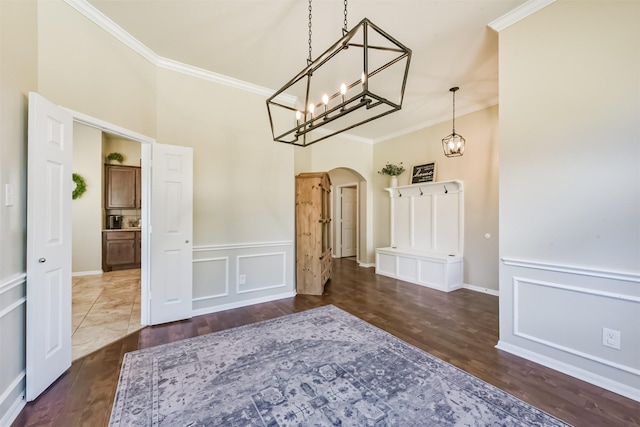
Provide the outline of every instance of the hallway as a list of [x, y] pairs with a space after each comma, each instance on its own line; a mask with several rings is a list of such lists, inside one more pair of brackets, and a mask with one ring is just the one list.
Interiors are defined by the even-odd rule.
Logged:
[[114, 271], [97, 275], [73, 277], [72, 284], [73, 288], [72, 307], [72, 360], [75, 360], [142, 328], [140, 321], [140, 298], [141, 294], [140, 283], [140, 269]]

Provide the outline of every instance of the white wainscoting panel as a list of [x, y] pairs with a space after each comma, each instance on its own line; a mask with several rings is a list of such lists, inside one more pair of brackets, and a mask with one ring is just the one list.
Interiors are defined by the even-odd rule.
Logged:
[[198, 301], [222, 297], [229, 295], [229, 257], [217, 257], [213, 258], [205, 258], [193, 259], [193, 301]]
[[[640, 338], [637, 334], [637, 326], [640, 322], [640, 317], [636, 325], [628, 324], [626, 320], [640, 314], [640, 298], [615, 294], [536, 280], [514, 277], [514, 335], [533, 341], [640, 376], [640, 355], [622, 351], [602, 346], [602, 327], [619, 328], [624, 342], [631, 347], [640, 348]], [[586, 309], [577, 311], [567, 309], [568, 299], [575, 305]], [[544, 316], [540, 316], [539, 307], [544, 307]]]
[[25, 339], [26, 327], [25, 323], [26, 297], [26, 274], [23, 273], [0, 282], [0, 344], [2, 348], [2, 363], [0, 367], [3, 373], [0, 377], [0, 426], [8, 426], [17, 416], [25, 404]]
[[412, 223], [413, 225], [411, 198], [404, 197], [404, 199], [400, 198], [394, 200], [393, 220], [392, 227], [394, 245], [400, 247], [413, 247]]
[[[237, 269], [237, 293], [239, 294], [277, 288], [282, 288], [286, 286], [286, 252], [280, 252], [278, 253], [272, 253], [238, 256]], [[244, 278], [244, 284], [239, 279], [241, 274]]]
[[431, 250], [435, 247], [434, 242], [434, 232], [433, 225], [434, 221], [433, 216], [433, 196], [431, 195], [422, 197], [412, 198], [414, 204], [413, 209], [413, 214], [411, 220], [413, 221], [412, 234], [414, 239], [411, 246], [424, 249], [425, 250]]
[[[500, 275], [500, 341], [497, 348], [529, 359], [627, 397], [640, 401], [640, 273], [624, 271], [614, 271], [598, 267], [585, 267], [503, 257]], [[621, 336], [620, 350], [603, 346], [603, 328], [619, 331]]]
[[294, 296], [295, 292], [294, 271], [295, 264], [294, 243], [290, 242], [267, 242], [194, 247], [193, 259], [194, 283], [193, 316]]

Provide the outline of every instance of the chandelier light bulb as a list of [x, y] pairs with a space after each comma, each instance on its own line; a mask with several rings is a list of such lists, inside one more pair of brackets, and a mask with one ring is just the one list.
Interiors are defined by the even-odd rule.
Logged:
[[365, 73], [363, 71], [361, 75], [361, 80], [362, 84], [364, 84], [366, 79]]
[[308, 106], [308, 111], [311, 115], [313, 118], [313, 115], [315, 107], [313, 103], [310, 103]]
[[299, 111], [296, 111], [295, 116], [297, 118], [295, 119], [299, 121], [301, 119], [302, 115], [303, 114]]
[[325, 94], [322, 96], [322, 100], [326, 107], [327, 103], [328, 105], [329, 99], [329, 98], [327, 94]]
[[344, 84], [341, 84], [340, 89], [342, 104], [341, 111], [344, 111], [345, 96], [347, 89], [346, 84], [342, 83]]

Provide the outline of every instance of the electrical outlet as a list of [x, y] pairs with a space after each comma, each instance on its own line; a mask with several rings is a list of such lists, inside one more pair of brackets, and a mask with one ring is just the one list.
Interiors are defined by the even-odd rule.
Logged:
[[620, 350], [621, 348], [621, 332], [619, 331], [603, 327], [602, 345], [608, 347]]
[[241, 286], [242, 285], [246, 284], [246, 275], [243, 274], [238, 276], [238, 282]]

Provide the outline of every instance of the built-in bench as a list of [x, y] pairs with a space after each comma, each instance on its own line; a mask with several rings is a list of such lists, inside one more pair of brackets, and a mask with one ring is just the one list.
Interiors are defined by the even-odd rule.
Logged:
[[376, 273], [447, 292], [461, 288], [463, 284], [463, 257], [461, 256], [414, 250], [401, 249], [389, 247], [376, 249]]
[[464, 201], [463, 181], [450, 181], [423, 183], [385, 189], [390, 194], [390, 247], [376, 248], [376, 273], [447, 292], [461, 288], [463, 284]]

